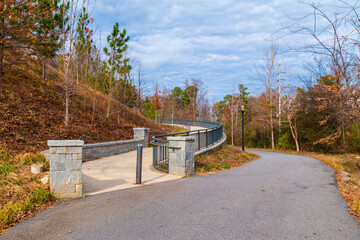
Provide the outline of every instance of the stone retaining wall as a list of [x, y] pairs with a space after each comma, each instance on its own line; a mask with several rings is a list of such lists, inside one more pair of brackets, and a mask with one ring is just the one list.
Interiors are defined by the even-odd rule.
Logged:
[[132, 140], [128, 140], [109, 142], [91, 144], [87, 144], [83, 145], [83, 162], [95, 159], [111, 156], [120, 154], [135, 150], [137, 149], [137, 145], [139, 144], [143, 144], [145, 140], [141, 139], [134, 139]]

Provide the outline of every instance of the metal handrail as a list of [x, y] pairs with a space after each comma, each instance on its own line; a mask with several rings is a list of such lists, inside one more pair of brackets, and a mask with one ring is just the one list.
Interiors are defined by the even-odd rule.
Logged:
[[[169, 141], [165, 138], [172, 136], [186, 135], [187, 136], [191, 135], [195, 136], [197, 142], [196, 149], [199, 150], [207, 147], [219, 141], [222, 137], [222, 133], [223, 123], [219, 122], [198, 121], [182, 119], [162, 119], [162, 123], [182, 125], [207, 127], [207, 129], [180, 132], [178, 133], [166, 134], [153, 136], [151, 143], [153, 146], [153, 167], [161, 171], [168, 172]], [[202, 140], [202, 134], [206, 138]], [[174, 150], [179, 148], [170, 148]]]

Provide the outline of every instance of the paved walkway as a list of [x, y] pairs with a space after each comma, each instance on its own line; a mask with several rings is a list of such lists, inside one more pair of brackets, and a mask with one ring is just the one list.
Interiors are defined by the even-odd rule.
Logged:
[[[83, 195], [91, 195], [108, 192], [129, 188], [136, 187], [178, 179], [182, 178], [180, 177], [171, 175], [152, 170], [151, 168], [152, 162], [152, 148], [143, 148], [142, 185], [135, 184], [136, 180], [136, 165], [137, 151], [133, 151], [126, 153], [94, 160], [83, 163], [82, 171], [83, 173]], [[191, 131], [196, 130], [201, 130], [206, 128], [193, 126], [187, 126]]]
[[198, 176], [155, 184], [146, 187], [121, 190], [58, 203], [54, 208], [42, 212], [5, 233], [1, 239], [58, 239], [58, 233], [65, 239], [149, 239], [159, 240], [180, 239], [185, 240], [222, 239], [267, 239], [303, 239], [348, 240], [360, 239], [360, 228], [357, 219], [348, 212], [347, 205], [339, 193], [333, 169], [321, 162], [309, 157], [269, 152], [253, 151], [262, 157], [235, 169], [204, 176]]
[[151, 170], [150, 168], [152, 164], [152, 148], [143, 148], [142, 185], [135, 184], [136, 180], [136, 165], [137, 151], [134, 151], [118, 155], [112, 156], [83, 163], [82, 171], [83, 173], [83, 195], [91, 195], [108, 192], [145, 185], [179, 179], [179, 177]]

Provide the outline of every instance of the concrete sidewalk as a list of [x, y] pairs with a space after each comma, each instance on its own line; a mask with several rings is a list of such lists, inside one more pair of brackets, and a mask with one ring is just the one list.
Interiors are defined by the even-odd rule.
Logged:
[[[150, 169], [153, 159], [152, 153], [153, 149], [151, 148], [144, 148], [143, 151], [142, 180], [142, 184], [135, 184], [136, 180], [136, 163], [137, 151], [133, 151], [126, 153], [85, 162], [82, 164], [83, 182], [83, 195], [91, 195], [108, 192], [129, 188], [147, 185], [179, 179], [182, 178], [181, 177], [155, 171]], [[192, 126], [188, 130], [201, 130], [207, 128]]]
[[140, 185], [135, 184], [136, 178], [136, 163], [137, 151], [133, 151], [126, 153], [95, 160], [84, 162], [82, 167], [83, 177], [83, 195], [91, 195], [108, 192], [129, 188], [153, 184], [154, 183], [164, 182], [172, 180], [180, 179], [181, 177], [171, 175], [151, 170], [150, 169], [152, 162], [152, 148], [144, 148], [143, 151], [142, 180], [142, 184]]

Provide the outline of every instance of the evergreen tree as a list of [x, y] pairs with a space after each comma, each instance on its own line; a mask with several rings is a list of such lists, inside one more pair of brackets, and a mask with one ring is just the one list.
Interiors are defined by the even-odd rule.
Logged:
[[119, 23], [114, 23], [113, 30], [111, 34], [107, 36], [107, 40], [108, 46], [104, 48], [104, 52], [108, 57], [108, 65], [110, 69], [109, 73], [108, 84], [108, 96], [107, 109], [106, 118], [110, 117], [110, 111], [111, 101], [113, 96], [115, 84], [115, 72], [119, 70], [124, 62], [123, 55], [122, 55], [127, 49], [127, 43], [130, 37], [126, 36], [126, 31], [125, 29], [121, 32], [119, 28]]
[[65, 6], [65, 11], [66, 13], [69, 7], [68, 4], [64, 6], [60, 4], [60, 0], [36, 0], [36, 4], [38, 10], [34, 16], [36, 21], [35, 29], [35, 33], [37, 41], [33, 47], [36, 55], [40, 57], [42, 61], [43, 65], [43, 79], [45, 82], [46, 59], [49, 58], [55, 57], [56, 53], [61, 47], [61, 38], [63, 23], [63, 17], [65, 17], [65, 21], [67, 21], [67, 17], [63, 15], [63, 9]]

